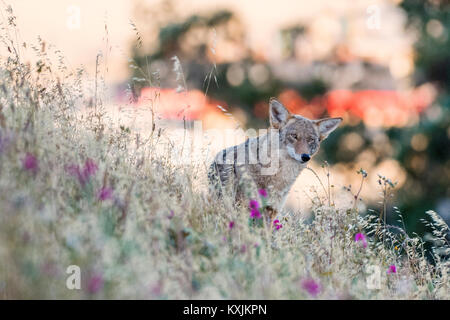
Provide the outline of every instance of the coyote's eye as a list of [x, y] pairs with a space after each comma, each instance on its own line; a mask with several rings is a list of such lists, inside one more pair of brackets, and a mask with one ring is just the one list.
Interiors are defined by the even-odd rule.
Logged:
[[310, 146], [314, 144], [314, 140], [312, 139], [307, 139], [308, 146], [309, 144]]
[[308, 145], [309, 147], [313, 154], [315, 152], [317, 145], [316, 141], [314, 141], [316, 140], [311, 138], [307, 140]]
[[293, 140], [297, 140], [298, 138], [297, 134], [295, 133], [290, 133], [289, 136], [289, 138]]

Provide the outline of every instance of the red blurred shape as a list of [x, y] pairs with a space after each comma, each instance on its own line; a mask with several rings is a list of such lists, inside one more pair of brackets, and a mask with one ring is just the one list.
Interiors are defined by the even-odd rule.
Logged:
[[307, 105], [307, 101], [302, 98], [300, 94], [296, 91], [292, 89], [289, 89], [285, 90], [280, 94], [278, 98], [281, 103], [288, 108], [289, 111], [293, 113], [299, 114], [303, 108]]
[[297, 91], [290, 89], [284, 91], [279, 95], [279, 99], [292, 113], [299, 114], [314, 119], [325, 116], [325, 109], [331, 117], [345, 117], [348, 113], [364, 121], [366, 125], [391, 127], [392, 126], [405, 126], [411, 118], [417, 117], [424, 109], [432, 103], [436, 95], [434, 88], [430, 85], [424, 85], [410, 91], [374, 90], [363, 90], [359, 91], [341, 90], [334, 90], [329, 92], [323, 96], [318, 96], [314, 98], [309, 102], [302, 98]]
[[141, 94], [137, 102], [137, 106], [153, 105], [155, 106], [155, 110], [163, 119], [180, 120], [203, 120], [207, 115], [214, 114], [218, 116], [223, 116], [223, 112], [219, 110], [218, 105], [225, 106], [224, 104], [218, 101], [215, 101], [204, 95], [201, 91], [196, 89], [185, 92], [177, 92], [173, 89], [162, 89], [150, 87], [142, 88]]
[[330, 116], [344, 116], [347, 111], [353, 115], [363, 120], [367, 124], [371, 124], [378, 123], [388, 127], [393, 126], [404, 126], [410, 118], [416, 116], [432, 103], [435, 97], [435, 93], [432, 87], [426, 85], [410, 91], [405, 91], [401, 92], [397, 91], [379, 90], [365, 90], [354, 92], [346, 90], [340, 90], [330, 91], [326, 96], [326, 106]]

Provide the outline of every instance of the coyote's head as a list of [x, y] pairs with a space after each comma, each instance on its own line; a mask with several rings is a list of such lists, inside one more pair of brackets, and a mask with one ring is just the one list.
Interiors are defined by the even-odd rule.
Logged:
[[273, 98], [270, 99], [270, 122], [271, 128], [279, 130], [280, 138], [280, 148], [285, 150], [289, 156], [301, 163], [305, 163], [309, 161], [314, 154], [318, 151], [321, 142], [333, 131], [338, 127], [343, 118], [329, 118], [317, 120], [311, 120], [299, 115], [292, 114], [279, 102]]

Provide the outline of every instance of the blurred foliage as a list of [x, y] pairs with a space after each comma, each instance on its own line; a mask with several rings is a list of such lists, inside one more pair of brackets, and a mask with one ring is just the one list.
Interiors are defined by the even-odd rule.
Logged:
[[443, 0], [404, 0], [400, 5], [406, 12], [408, 16], [409, 26], [419, 33], [419, 38], [415, 45], [417, 56], [416, 61], [416, 68], [420, 77], [420, 81], [434, 81], [441, 85], [443, 90], [448, 94], [450, 86], [450, 61], [449, 57], [450, 39], [449, 31], [450, 23], [450, 2]]
[[[438, 97], [432, 106], [420, 116], [419, 123], [413, 127], [395, 128], [387, 129], [385, 133], [388, 137], [391, 145], [395, 148], [393, 157], [400, 162], [407, 173], [407, 182], [398, 191], [395, 202], [402, 212], [409, 212], [404, 221], [408, 232], [416, 232], [422, 235], [425, 230], [419, 219], [424, 218], [426, 210], [435, 209], [440, 201], [450, 197], [449, 181], [450, 177], [450, 142], [449, 137], [450, 113], [450, 5], [447, 1], [404, 0], [401, 5], [408, 17], [408, 27], [418, 35], [415, 45], [416, 54], [414, 79], [417, 86], [426, 82], [432, 82], [439, 90]], [[327, 146], [324, 150], [324, 157], [334, 162], [350, 162], [364, 149], [373, 147], [375, 143], [368, 138], [367, 128], [360, 126], [343, 128], [330, 137]], [[349, 132], [357, 132], [366, 139], [363, 148], [358, 150], [354, 154], [344, 153], [338, 150], [338, 142]], [[414, 150], [411, 141], [418, 136], [425, 137], [426, 147], [421, 150]], [[391, 214], [388, 223], [396, 224], [398, 217]], [[445, 216], [448, 221], [450, 207], [443, 207], [447, 212], [438, 212]], [[382, 158], [377, 157], [377, 163]]]
[[[157, 48], [149, 54], [140, 52], [134, 45], [133, 50], [133, 60], [144, 69], [154, 60], [164, 60], [168, 63], [172, 56], [177, 55], [186, 66], [186, 81], [196, 87], [201, 88], [212, 97], [224, 101], [231, 106], [245, 111], [248, 116], [248, 127], [264, 127], [268, 124], [266, 117], [255, 117], [253, 111], [254, 106], [259, 103], [268, 101], [270, 97], [277, 96], [284, 88], [282, 81], [274, 76], [269, 65], [257, 59], [250, 49], [246, 48], [247, 52], [246, 57], [238, 63], [226, 63], [216, 64], [211, 71], [211, 63], [207, 57], [210, 49], [207, 39], [193, 47], [189, 47], [189, 52], [181, 46], [188, 33], [200, 29], [211, 30], [227, 24], [234, 20], [241, 30], [243, 27], [239, 20], [232, 12], [225, 10], [221, 10], [203, 15], [198, 14], [190, 16], [177, 22], [170, 22], [159, 28]], [[294, 89], [307, 99], [322, 95], [329, 89], [322, 79], [313, 79], [309, 82], [304, 84], [289, 84]], [[250, 68], [257, 65], [268, 71], [268, 80], [261, 85], [257, 85], [252, 82], [249, 76]], [[288, 47], [295, 37], [304, 32], [304, 27], [296, 25], [282, 30], [283, 44]], [[243, 79], [239, 85], [232, 85], [227, 78], [227, 74], [233, 65], [237, 65], [243, 69]], [[240, 43], [242, 47], [246, 46], [243, 41], [234, 35], [229, 35], [232, 40]], [[138, 95], [141, 84], [133, 83], [136, 95]], [[210, 71], [215, 80], [208, 83], [207, 76]], [[139, 70], [134, 70], [133, 78], [142, 76]], [[243, 30], [239, 31], [244, 34]]]
[[[431, 82], [437, 85], [439, 90], [439, 96], [433, 107], [440, 113], [435, 117], [422, 116], [418, 126], [405, 130], [392, 130], [388, 132], [390, 139], [396, 139], [401, 147], [398, 158], [400, 162], [404, 164], [408, 172], [410, 183], [400, 193], [399, 201], [401, 201], [403, 210], [411, 213], [409, 224], [411, 229], [416, 230], [423, 226], [418, 224], [417, 219], [428, 209], [436, 207], [438, 201], [450, 197], [449, 181], [450, 177], [450, 145], [449, 138], [450, 116], [450, 19], [450, 5], [448, 1], [436, 0], [429, 1], [415, 0], [405, 0], [400, 4], [408, 16], [409, 26], [416, 29], [419, 37], [415, 43], [416, 55], [415, 63], [417, 84], [425, 82]], [[428, 140], [428, 147], [421, 151], [415, 151], [409, 142], [415, 134], [423, 134]], [[411, 158], [416, 155], [425, 158], [425, 167], [418, 171], [411, 168]], [[422, 192], [412, 192], [418, 189]], [[450, 210], [447, 206], [446, 210]]]
[[[376, 164], [389, 157], [396, 159], [407, 172], [407, 180], [399, 190], [395, 202], [402, 212], [409, 212], [404, 220], [408, 232], [424, 233], [423, 225], [419, 221], [428, 209], [436, 209], [438, 202], [449, 197], [450, 162], [449, 158], [450, 90], [450, 37], [448, 33], [450, 25], [450, 13], [448, 1], [438, 1], [404, 0], [400, 6], [405, 11], [408, 18], [408, 27], [419, 36], [415, 44], [416, 55], [414, 80], [416, 85], [430, 82], [436, 85], [439, 91], [438, 98], [430, 108], [421, 115], [417, 125], [409, 127], [372, 130], [360, 123], [356, 126], [345, 126], [329, 137], [319, 158], [326, 159], [332, 163], [350, 163], [365, 150], [376, 150]], [[159, 28], [158, 44], [157, 49], [150, 54], [135, 53], [134, 59], [141, 66], [156, 59], [169, 59], [174, 55], [178, 55], [183, 64], [187, 65], [187, 82], [198, 88], [202, 88], [209, 96], [226, 102], [234, 107], [245, 111], [248, 119], [247, 125], [251, 127], [264, 127], [268, 118], [255, 116], [255, 106], [262, 103], [264, 109], [268, 106], [263, 104], [272, 96], [277, 96], [286, 88], [294, 89], [307, 100], [323, 96], [330, 89], [323, 79], [312, 78], [309, 82], [300, 84], [286, 83], [275, 77], [270, 66], [262, 59], [258, 59], [258, 53], [252, 52], [244, 42], [244, 37], [233, 39], [247, 50], [246, 57], [238, 62], [217, 64], [211, 62], [211, 54], [207, 60], [210, 48], [206, 38], [202, 43], [190, 48], [191, 52], [185, 52], [181, 45], [189, 32], [197, 28], [217, 28], [235, 20], [242, 30], [242, 25], [231, 11], [219, 11], [212, 14], [194, 15], [176, 22], [171, 22]], [[287, 54], [286, 59], [293, 58], [293, 44], [297, 36], [303, 34], [308, 26], [296, 25], [280, 31], [283, 49]], [[341, 139], [350, 132], [356, 132], [364, 141], [360, 148], [352, 152], [344, 151], [339, 148]], [[255, 64], [266, 69], [268, 73], [267, 80], [256, 86], [249, 76], [249, 71]], [[242, 71], [243, 79], [237, 84], [232, 85], [227, 77], [230, 68], [238, 66]], [[425, 148], [418, 150], [412, 147], [411, 142], [418, 134], [427, 141]], [[385, 137], [392, 152], [384, 151], [374, 136], [380, 132]], [[391, 215], [389, 223], [395, 224], [398, 217]], [[214, 77], [214, 81], [205, 81], [208, 74]]]
[[[160, 29], [159, 36], [160, 49], [150, 58], [160, 58], [165, 57], [178, 51], [178, 45], [182, 36], [193, 28], [203, 26], [209, 28], [213, 28], [220, 24], [228, 21], [232, 17], [232, 13], [228, 11], [218, 11], [209, 16], [192, 15], [180, 23], [172, 23]], [[204, 46], [201, 50], [205, 50]]]

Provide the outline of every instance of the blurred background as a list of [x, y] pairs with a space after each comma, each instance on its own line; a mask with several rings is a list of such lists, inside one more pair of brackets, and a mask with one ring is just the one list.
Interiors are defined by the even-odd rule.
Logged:
[[[160, 100], [158, 115], [176, 126], [186, 121], [202, 120], [204, 128], [228, 128], [239, 124], [244, 128], [267, 128], [268, 99], [275, 96], [293, 112], [314, 119], [330, 116], [344, 117], [344, 123], [323, 145], [315, 162], [319, 164], [326, 159], [332, 166], [332, 176], [337, 187], [350, 186], [357, 188], [361, 177], [355, 172], [362, 167], [369, 175], [361, 197], [371, 207], [377, 208], [379, 199], [378, 173], [398, 182], [392, 203], [402, 211], [408, 232], [423, 233], [423, 225], [419, 220], [426, 210], [433, 209], [450, 223], [450, 111], [450, 4], [443, 0], [388, 0], [292, 1], [284, 0], [260, 2], [255, 0], [129, 1], [42, 0], [38, 1], [16, 0], [10, 2], [18, 19], [19, 37], [25, 42], [36, 42], [38, 34], [49, 45], [62, 51], [71, 69], [83, 65], [91, 75], [100, 72], [110, 96], [104, 103], [112, 107], [129, 102], [136, 108], [144, 107], [157, 94]], [[390, 214], [388, 222], [395, 224], [396, 217]], [[290, 199], [289, 205], [295, 208], [295, 200]]]

